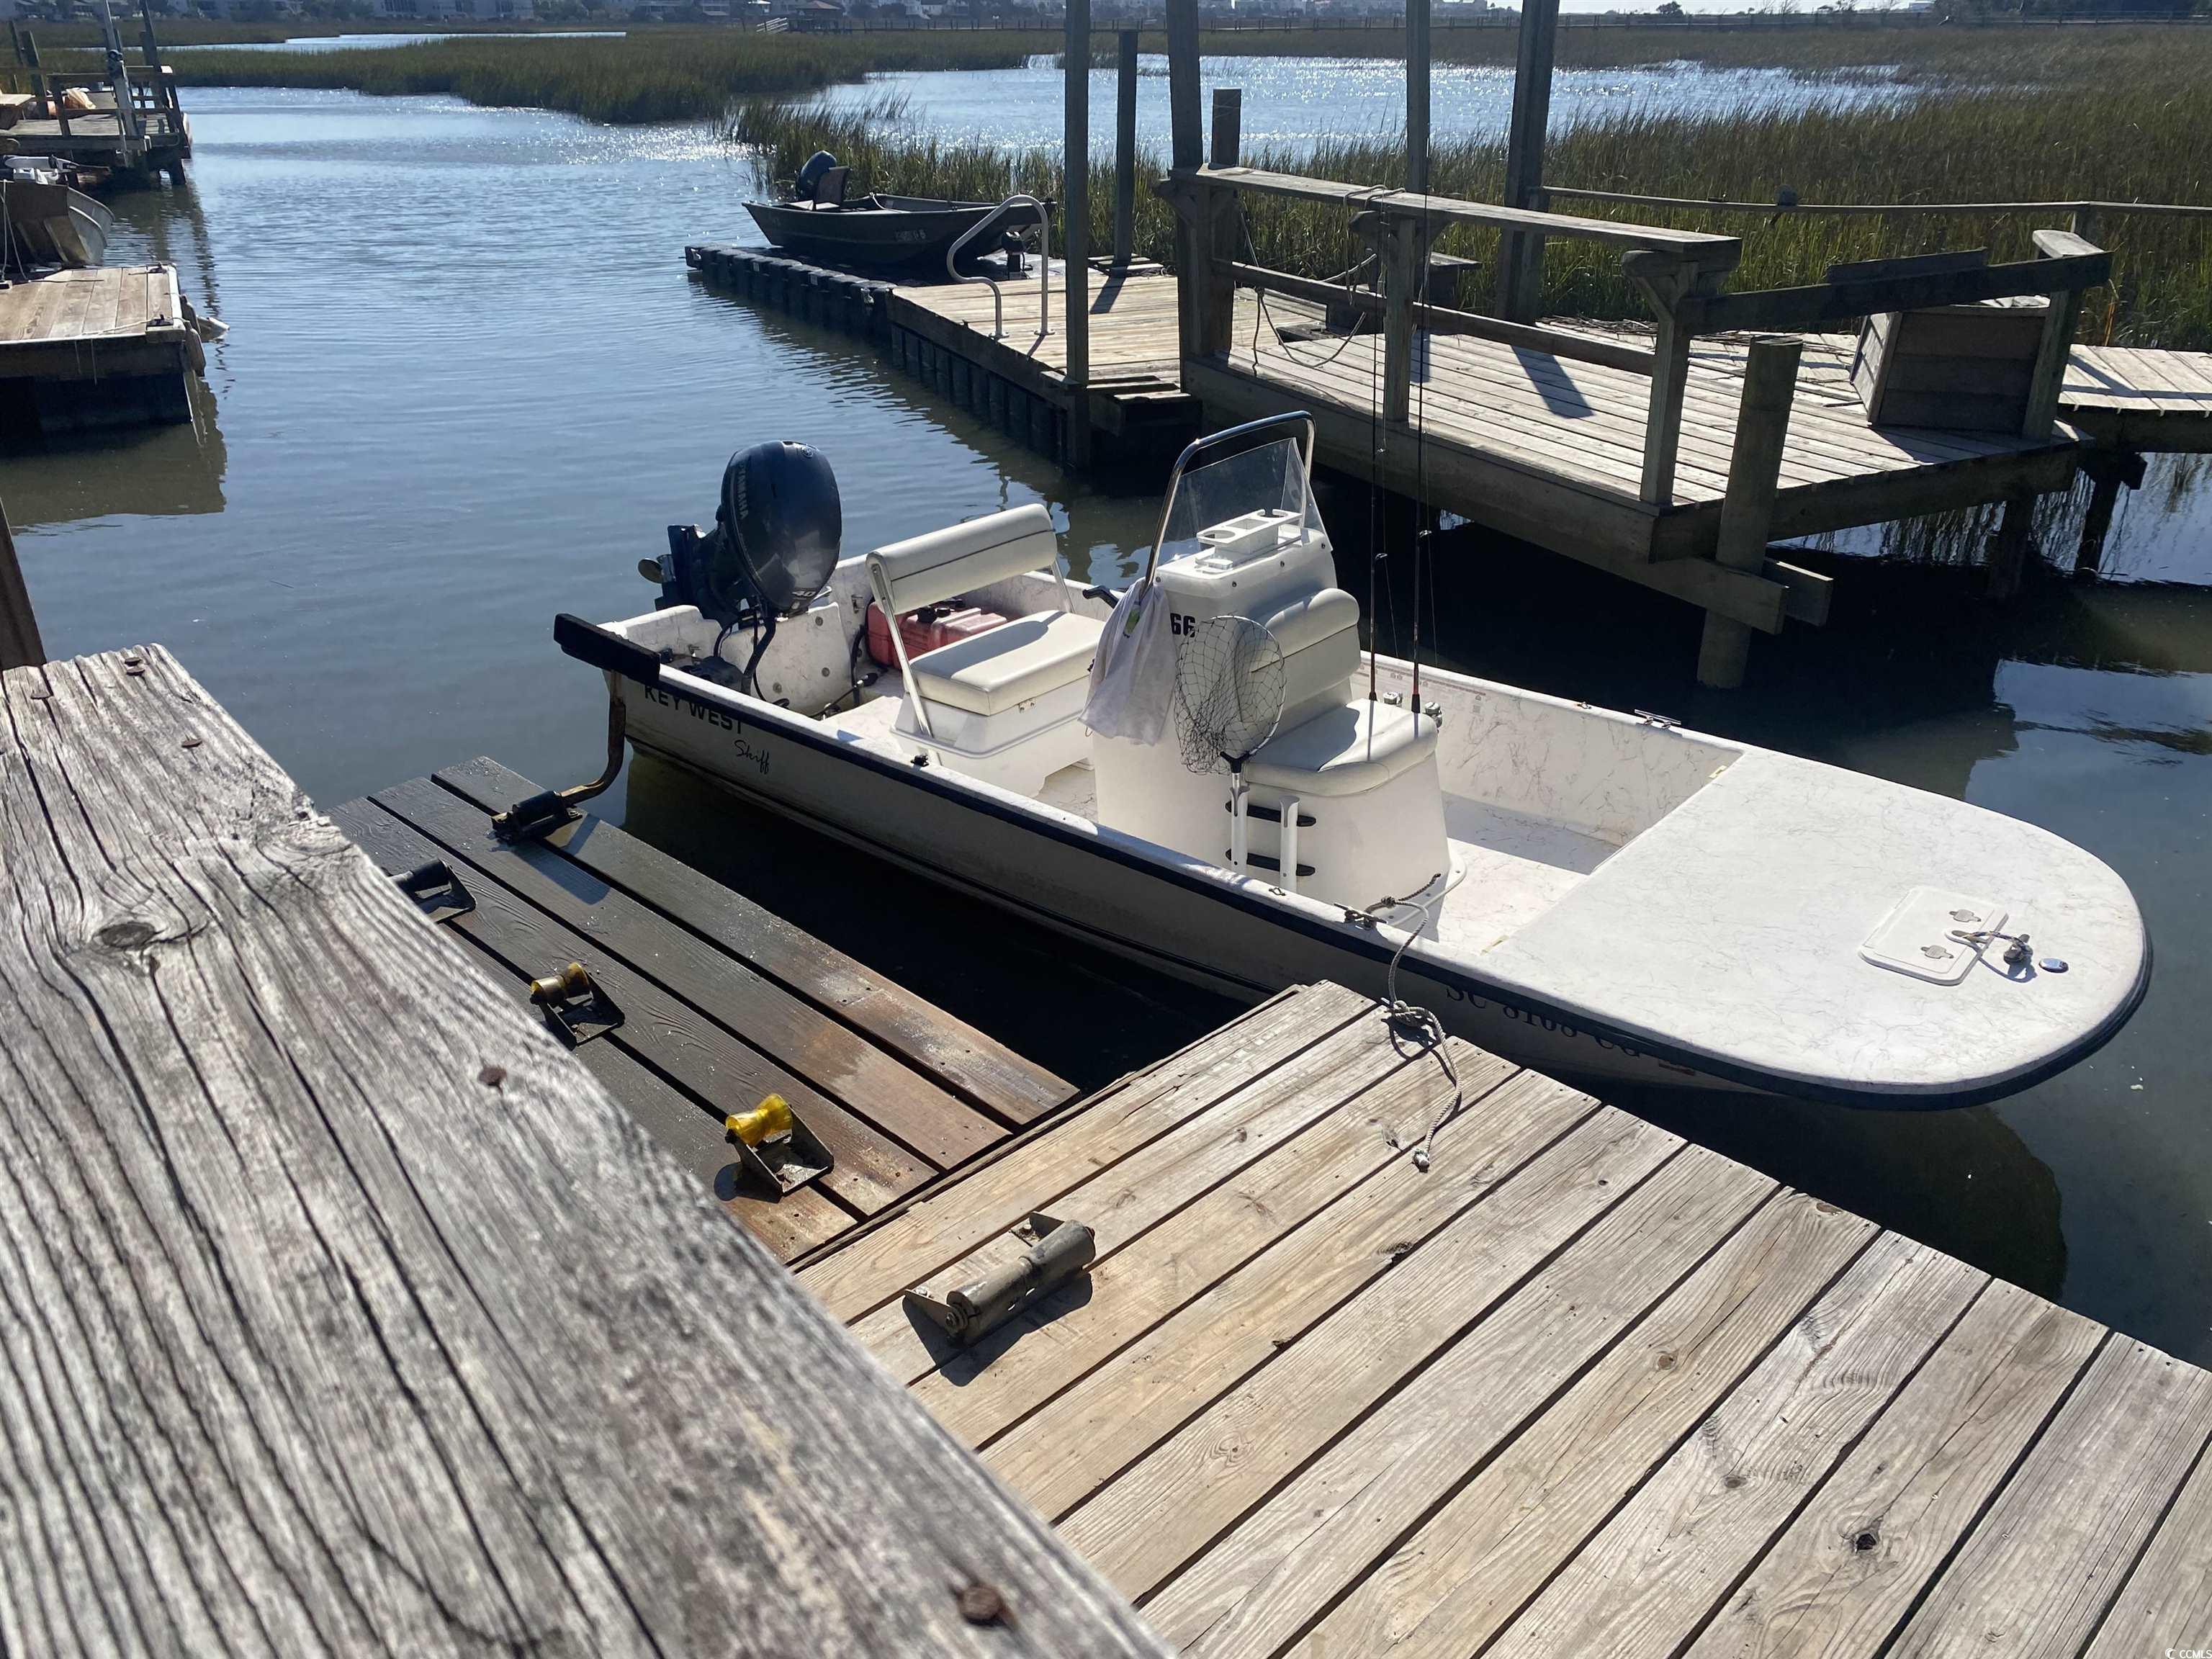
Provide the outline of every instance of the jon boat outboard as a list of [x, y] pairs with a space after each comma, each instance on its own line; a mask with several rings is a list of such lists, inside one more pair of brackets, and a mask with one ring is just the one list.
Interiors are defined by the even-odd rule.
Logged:
[[[1325, 977], [1399, 996], [1481, 1046], [1553, 1073], [1894, 1107], [1954, 1106], [2003, 1097], [2075, 1063], [2121, 1027], [2144, 994], [2151, 959], [2142, 921], [2125, 883], [2093, 855], [2039, 828], [1966, 804], [1743, 743], [1360, 650], [1358, 601], [1336, 585], [1331, 544], [1310, 494], [1311, 421], [1291, 415], [1200, 439], [1176, 465], [1146, 574], [1125, 594], [1071, 588], [1048, 514], [1027, 505], [837, 560], [840, 510], [827, 465], [795, 445], [737, 457], [713, 533], [673, 529], [667, 555], [643, 562], [660, 608], [602, 628], [565, 617], [556, 634], [568, 652], [604, 669], [632, 742], [763, 805], [1024, 916], [1214, 988], [1251, 995]], [[857, 675], [871, 607], [921, 625], [941, 607], [1011, 619], [919, 653], [890, 626], [896, 662], [874, 684]]]
[[[955, 242], [1002, 210], [1002, 204], [878, 194], [848, 197], [845, 170], [826, 152], [816, 152], [788, 189], [770, 202], [748, 201], [743, 205], [771, 244], [781, 250], [823, 263], [868, 270], [942, 272]], [[998, 250], [1004, 240], [981, 237], [963, 252], [963, 262]], [[1011, 232], [1024, 226], [1023, 210], [1006, 209], [1006, 228]]]

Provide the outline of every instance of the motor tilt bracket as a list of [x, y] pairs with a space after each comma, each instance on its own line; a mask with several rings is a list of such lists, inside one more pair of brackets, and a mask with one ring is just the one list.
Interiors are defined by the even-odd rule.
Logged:
[[964, 1347], [1034, 1302], [1050, 1293], [1090, 1265], [1096, 1255], [1095, 1233], [1091, 1226], [1037, 1213], [1030, 1215], [1022, 1227], [1036, 1242], [1024, 1256], [939, 1297], [921, 1286], [905, 1291], [904, 1304], [945, 1331], [956, 1346]]

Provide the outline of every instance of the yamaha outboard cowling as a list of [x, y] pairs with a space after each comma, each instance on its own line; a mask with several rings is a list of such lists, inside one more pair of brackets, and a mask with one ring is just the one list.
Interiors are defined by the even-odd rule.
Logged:
[[661, 586], [656, 609], [691, 605], [727, 631], [745, 625], [757, 629], [751, 657], [742, 678], [748, 685], [780, 618], [802, 617], [822, 592], [840, 556], [842, 507], [834, 473], [821, 453], [801, 442], [784, 441], [759, 444], [734, 454], [726, 466], [714, 530], [702, 534], [695, 526], [670, 526], [668, 554], [641, 562], [641, 574]]

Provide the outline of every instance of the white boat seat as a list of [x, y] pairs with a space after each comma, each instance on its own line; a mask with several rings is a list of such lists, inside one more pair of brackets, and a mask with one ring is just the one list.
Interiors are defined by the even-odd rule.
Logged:
[[1329, 587], [1318, 590], [1263, 619], [1282, 653], [1284, 666], [1284, 699], [1279, 730], [1287, 730], [1344, 702], [1351, 680], [1362, 665], [1358, 635], [1359, 606], [1353, 596], [1340, 588]]
[[1255, 753], [1244, 766], [1249, 785], [1298, 798], [1352, 796], [1379, 788], [1434, 753], [1437, 739], [1437, 722], [1407, 708], [1363, 699], [1322, 712], [1287, 731], [1280, 732]]
[[1050, 514], [1034, 502], [879, 548], [868, 554], [866, 566], [874, 598], [888, 615], [897, 615], [951, 599], [1018, 574], [1046, 568], [1058, 574], [1059, 540]]
[[926, 702], [983, 715], [996, 714], [1087, 677], [1103, 628], [1101, 620], [1055, 610], [1030, 615], [910, 659], [910, 668], [916, 690]]

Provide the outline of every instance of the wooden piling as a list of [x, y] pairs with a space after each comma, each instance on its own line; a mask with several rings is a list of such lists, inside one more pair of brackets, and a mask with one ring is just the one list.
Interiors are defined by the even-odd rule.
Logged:
[[1089, 368], [1090, 147], [1089, 114], [1091, 0], [1066, 0], [1062, 208], [1066, 264], [1064, 324], [1066, 331], [1065, 380], [1070, 392], [1066, 465], [1085, 470], [1091, 464], [1091, 426], [1088, 398]]
[[[1521, 209], [1542, 209], [1541, 180], [1559, 11], [1559, 0], [1524, 0], [1521, 15], [1514, 98], [1508, 137], [1504, 205]], [[1540, 309], [1543, 238], [1534, 232], [1514, 230], [1504, 233], [1499, 242], [1497, 305], [1500, 314], [1511, 321], [1532, 322]]]
[[1425, 194], [1428, 189], [1431, 118], [1431, 0], [1407, 0], [1406, 130], [1407, 151], [1407, 189]]
[[34, 613], [21, 568], [3, 504], [0, 504], [0, 671], [27, 666], [46, 660]]
[[2033, 517], [2035, 496], [2027, 493], [2009, 496], [2003, 504], [1998, 529], [1991, 542], [1988, 557], [1987, 594], [1991, 600], [2006, 603], [2017, 596], [2022, 583], [2025, 567], [2032, 541]]
[[1139, 34], [1135, 29], [1122, 29], [1117, 33], [1117, 62], [1113, 263], [1117, 267], [1127, 267], [1133, 257], [1135, 189], [1136, 126]]
[[[1756, 574], [1765, 566], [1802, 343], [1796, 338], [1761, 338], [1750, 344], [1714, 559], [1724, 568]], [[1698, 684], [1720, 690], [1741, 686], [1747, 666], [1751, 629], [1747, 623], [1710, 611], [1704, 626], [1697, 671]]]
[[[1205, 155], [1201, 124], [1197, 0], [1165, 0], [1165, 22], [1169, 63], [1171, 169], [1179, 173], [1199, 167]], [[1178, 274], [1192, 274], [1202, 238], [1187, 203], [1179, 203], [1174, 237], [1175, 261]], [[1181, 283], [1180, 339], [1182, 356], [1199, 355], [1201, 333], [1199, 283]]]

